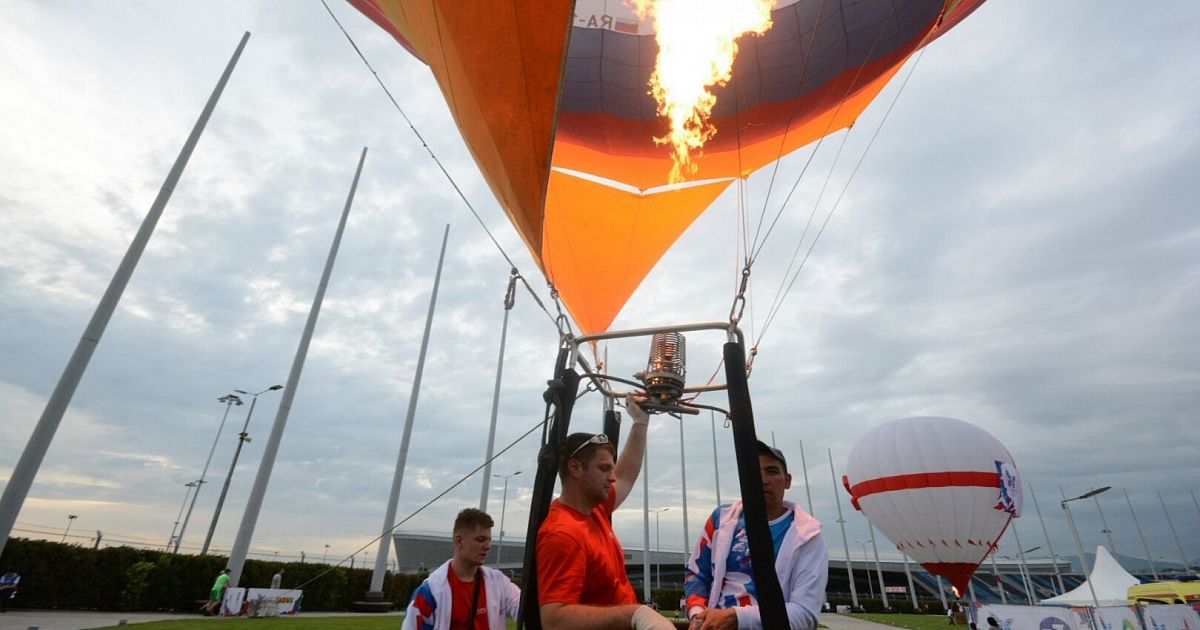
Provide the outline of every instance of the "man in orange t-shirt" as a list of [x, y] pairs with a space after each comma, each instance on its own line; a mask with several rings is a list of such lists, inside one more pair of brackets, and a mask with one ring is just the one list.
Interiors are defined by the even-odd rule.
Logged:
[[566, 440], [560, 457], [559, 474], [562, 486], [560, 497], [554, 501], [539, 530], [536, 549], [538, 591], [542, 624], [548, 630], [673, 630], [673, 624], [648, 606], [640, 605], [625, 572], [624, 552], [611, 527], [611, 515], [629, 494], [640, 472], [644, 453], [648, 416], [631, 398], [627, 405], [633, 424], [619, 461], [615, 459], [615, 449], [604, 434], [573, 433]]

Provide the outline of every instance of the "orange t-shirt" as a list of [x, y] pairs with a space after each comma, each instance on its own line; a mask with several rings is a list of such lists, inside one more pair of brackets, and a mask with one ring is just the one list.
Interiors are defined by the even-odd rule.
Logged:
[[[450, 628], [454, 630], [467, 628], [467, 621], [469, 616], [472, 597], [474, 593], [475, 582], [465, 582], [458, 578], [453, 568], [450, 566], [448, 573], [448, 582], [451, 592], [452, 605], [449, 611], [451, 617]], [[489, 630], [487, 609], [486, 590], [482, 571], [478, 571], [475, 579], [480, 581], [476, 613], [473, 625], [469, 630]]]
[[612, 529], [610, 521], [615, 505], [615, 488], [610, 488], [609, 499], [585, 515], [555, 499], [539, 530], [536, 550], [539, 603], [580, 604], [602, 606], [637, 603], [637, 598], [626, 574], [624, 552]]

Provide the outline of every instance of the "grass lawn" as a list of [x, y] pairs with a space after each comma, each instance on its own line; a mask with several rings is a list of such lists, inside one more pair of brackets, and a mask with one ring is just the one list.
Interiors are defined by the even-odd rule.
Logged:
[[[139, 630], [236, 630], [240, 629], [267, 630], [313, 630], [324, 629], [395, 630], [400, 627], [403, 617], [394, 615], [378, 617], [366, 616], [331, 617], [306, 617], [302, 616], [291, 618], [212, 618], [172, 621], [152, 622], [125, 626]], [[510, 621], [507, 627], [511, 630], [517, 626]]]
[[[338, 628], [362, 630], [395, 630], [400, 627], [403, 617], [392, 615], [382, 617], [362, 616], [336, 617], [306, 617], [302, 616], [291, 618], [203, 618], [173, 621], [162, 621], [127, 625], [138, 630], [236, 630], [240, 629], [267, 630], [316, 630], [330, 628]], [[516, 624], [509, 619], [507, 626], [508, 630], [515, 630]]]
[[[948, 625], [948, 619], [943, 615], [898, 614], [863, 613], [846, 614], [846, 616], [897, 627], [918, 630], [944, 630]], [[958, 628], [966, 628], [965, 624], [959, 624]]]

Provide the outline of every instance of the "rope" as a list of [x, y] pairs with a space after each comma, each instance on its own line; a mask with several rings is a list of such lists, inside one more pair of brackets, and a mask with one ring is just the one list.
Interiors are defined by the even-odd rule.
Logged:
[[[328, 5], [326, 0], [321, 0], [322, 4], [334, 22], [373, 76], [389, 100], [445, 177], [456, 193], [484, 231], [493, 244], [511, 268], [516, 269], [516, 264], [500, 244], [462, 190], [399, 104], [382, 79], [367, 59], [357, 44]], [[522, 282], [533, 297], [538, 306], [554, 321], [554, 317], [546, 308], [527, 281], [522, 277]]]
[[[796, 178], [788, 194], [778, 210], [761, 242], [756, 240], [757, 247], [750, 259], [756, 259], [782, 215], [799, 184], [823, 143], [846, 102], [853, 88], [857, 83], [866, 65], [870, 60], [886, 28], [886, 21], [877, 33], [871, 47], [866, 54], [856, 71], [854, 78], [850, 81], [833, 114], [829, 119], [818, 141], [801, 171]], [[782, 158], [782, 143], [776, 163], [778, 169], [778, 160]], [[767, 200], [764, 200], [764, 213], [766, 208]], [[816, 208], [814, 204], [813, 213], [815, 214]], [[774, 172], [771, 179], [774, 183]]]
[[413, 512], [376, 537], [354, 551], [348, 556], [298, 586], [294, 587], [289, 591], [297, 591], [302, 590], [308, 585], [320, 579], [345, 563], [352, 557], [376, 544], [385, 536], [390, 534], [416, 516], [428, 507], [465, 482], [496, 459], [508, 451], [538, 429], [544, 427], [548, 422], [544, 419], [529, 429], [483, 463], [422, 505]]
[[895, 96], [892, 100], [859, 159], [817, 233], [783, 293], [776, 308], [770, 313], [758, 338], [754, 344], [756, 348], [769, 327], [787, 295], [791, 289], [833, 215], [838, 208], [844, 196], [887, 120], [920, 62], [926, 49], [922, 48], [919, 52], [916, 59], [906, 74]]

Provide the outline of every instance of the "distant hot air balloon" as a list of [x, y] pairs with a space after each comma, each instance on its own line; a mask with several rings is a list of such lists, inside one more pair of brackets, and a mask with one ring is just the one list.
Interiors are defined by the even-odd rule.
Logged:
[[959, 420], [941, 417], [913, 417], [890, 422], [868, 431], [852, 448], [843, 481], [855, 507], [863, 512], [872, 523], [903, 552], [932, 573], [947, 578], [960, 594], [965, 592], [971, 576], [995, 545], [1013, 517], [1019, 516], [1021, 507], [1021, 484], [1011, 455], [999, 441], [981, 428]]
[[[741, 37], [729, 82], [711, 88], [716, 101], [709, 122], [717, 131], [693, 157], [695, 167], [684, 184], [671, 184], [672, 151], [654, 141], [668, 130], [647, 85], [656, 65], [658, 22], [638, 15], [632, 0], [348, 0], [431, 69], [478, 166], [504, 210], [584, 333], [604, 332], [655, 264], [695, 219], [733, 182], [828, 134], [850, 126], [911, 55], [977, 9], [984, 0], [767, 0], [772, 26], [760, 34]], [[692, 8], [682, 16], [691, 25], [715, 11]]]

